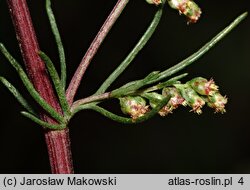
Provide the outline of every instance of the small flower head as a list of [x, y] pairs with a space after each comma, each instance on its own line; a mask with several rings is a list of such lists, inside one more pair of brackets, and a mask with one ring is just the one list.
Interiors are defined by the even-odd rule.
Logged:
[[224, 113], [226, 112], [225, 108], [225, 104], [229, 101], [228, 100], [226, 96], [222, 96], [219, 92], [216, 93], [212, 95], [214, 96], [209, 96], [207, 99], [207, 105], [212, 108], [215, 109], [215, 113]]
[[206, 79], [201, 77], [197, 77], [191, 80], [192, 81], [187, 82], [195, 91], [201, 95], [211, 96], [215, 93], [218, 92], [218, 86], [215, 84], [213, 79], [210, 79], [209, 81]]
[[147, 3], [156, 5], [157, 6], [161, 4], [162, 2], [162, 0], [146, 0]]
[[185, 100], [180, 94], [178, 90], [174, 87], [166, 87], [168, 88], [163, 88], [162, 93], [162, 95], [166, 97], [169, 96], [171, 97], [167, 105], [167, 106], [169, 109], [171, 111], [177, 108], [178, 108], [179, 105], [185, 105]]
[[188, 23], [196, 23], [198, 20], [201, 14], [201, 10], [197, 4], [194, 1], [190, 0], [168, 0], [168, 2], [171, 8], [179, 10], [180, 15], [181, 14], [184, 14], [188, 19]]
[[197, 114], [201, 114], [202, 112], [201, 108], [205, 105], [205, 101], [189, 86], [190, 85], [185, 84], [178, 84], [174, 85], [180, 92], [182, 96], [185, 100], [188, 106], [192, 107], [192, 111], [196, 112]]
[[137, 96], [136, 97], [128, 96], [126, 97], [120, 98], [120, 103], [121, 109], [124, 114], [127, 114], [131, 116], [133, 120], [135, 120], [140, 117], [142, 116], [150, 110], [146, 104], [146, 100], [141, 97]]

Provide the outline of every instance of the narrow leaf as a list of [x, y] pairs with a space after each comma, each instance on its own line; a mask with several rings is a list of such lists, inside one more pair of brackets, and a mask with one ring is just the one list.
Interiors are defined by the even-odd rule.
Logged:
[[24, 98], [14, 86], [3, 77], [0, 77], [0, 80], [5, 87], [10, 91], [20, 104], [28, 111], [34, 115], [38, 116], [37, 115], [37, 114], [29, 103]]
[[34, 99], [45, 111], [49, 113], [51, 117], [55, 118], [58, 122], [62, 123], [64, 122], [64, 118], [47, 103], [40, 95], [36, 90], [26, 74], [19, 63], [14, 59], [4, 46], [4, 45], [0, 43], [0, 49], [1, 51], [13, 67], [15, 68], [19, 75], [24, 85], [30, 94]]
[[66, 67], [65, 54], [64, 49], [61, 38], [56, 22], [56, 20], [51, 7], [51, 2], [50, 0], [46, 0], [46, 9], [50, 24], [55, 40], [57, 44], [58, 51], [60, 60], [61, 72], [61, 84], [64, 91], [65, 91], [66, 83]]
[[152, 82], [153, 83], [159, 81], [176, 73], [183, 69], [194, 62], [202, 56], [218, 43], [221, 40], [233, 29], [243, 20], [245, 19], [248, 13], [246, 12], [239, 16], [229, 25], [223, 30], [219, 33], [201, 48], [196, 52], [190, 56], [174, 66], [160, 73], [160, 77]]
[[39, 52], [40, 57], [41, 57], [46, 64], [47, 68], [53, 83], [59, 99], [59, 101], [63, 110], [66, 115], [69, 115], [69, 106], [67, 101], [66, 98], [65, 92], [60, 80], [60, 79], [56, 70], [50, 58], [43, 52]]
[[65, 128], [67, 126], [63, 125], [56, 125], [50, 124], [46, 122], [45, 122], [33, 115], [27, 112], [24, 111], [20, 113], [22, 114], [22, 115], [28, 118], [39, 125], [46, 128], [54, 130], [61, 130]]
[[120, 65], [115, 69], [112, 74], [108, 77], [97, 91], [96, 94], [100, 94], [105, 92], [110, 85], [116, 80], [129, 65], [134, 59], [138, 53], [139, 53], [149, 40], [155, 31], [158, 25], [162, 15], [163, 10], [163, 6], [159, 6], [159, 8], [154, 17], [151, 23], [146, 31], [139, 41], [133, 49]]
[[[172, 67], [160, 73], [152, 73], [143, 79], [134, 81], [125, 85], [122, 87], [118, 89], [112, 91], [111, 94], [112, 97], [118, 97], [122, 95], [126, 95], [132, 93], [131, 90], [136, 90], [142, 87], [143, 86], [155, 83], [160, 81], [178, 72], [186, 67], [191, 64], [198, 59], [214, 46], [216, 44], [221, 40], [234, 28], [247, 16], [247, 13], [244, 13], [237, 18], [227, 27], [213, 38], [195, 53], [190, 56], [184, 60]], [[163, 85], [167, 85], [165, 84], [160, 84]]]
[[118, 89], [112, 91], [110, 96], [113, 97], [118, 97], [127, 95], [137, 90], [146, 85], [152, 80], [156, 80], [159, 76], [159, 71], [154, 71], [149, 74], [143, 79], [130, 82], [127, 84], [126, 84]]
[[180, 75], [179, 75], [170, 79], [165, 82], [160, 83], [156, 85], [145, 90], [142, 91], [144, 92], [148, 92], [158, 90], [164, 88], [168, 86], [172, 86], [172, 85], [177, 83], [178, 82], [180, 81], [177, 81], [187, 76], [189, 74], [185, 73]]

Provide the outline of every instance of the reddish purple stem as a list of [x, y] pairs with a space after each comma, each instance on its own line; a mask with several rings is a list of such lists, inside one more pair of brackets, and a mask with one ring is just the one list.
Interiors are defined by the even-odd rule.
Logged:
[[[40, 94], [52, 107], [58, 111], [58, 113], [62, 113], [61, 109], [55, 94], [53, 88], [46, 70], [45, 65], [38, 55], [39, 47], [29, 11], [26, 0], [7, 0], [11, 15], [14, 26], [16, 31], [16, 35], [18, 40], [23, 58], [26, 68], [28, 74], [33, 84], [36, 89]], [[68, 129], [66, 129], [59, 131], [55, 131], [45, 130], [45, 136], [51, 165], [52, 173], [73, 173], [73, 169], [72, 162]], [[55, 123], [55, 121], [43, 113], [42, 115], [42, 119], [47, 122], [51, 123]]]
[[73, 170], [70, 142], [69, 134], [69, 130], [70, 129], [66, 128], [64, 130], [58, 131], [49, 131], [45, 133], [46, 142], [48, 147], [48, 151], [51, 164], [51, 167], [52, 173], [57, 174], [70, 174], [74, 173]]
[[66, 94], [67, 99], [70, 105], [72, 105], [74, 98], [75, 95], [84, 74], [91, 61], [98, 50], [101, 44], [102, 43], [114, 24], [129, 1], [130, 0], [118, 0], [118, 1], [110, 14], [106, 20], [87, 51], [83, 58], [74, 75], [67, 89]]
[[[26, 0], [7, 0], [9, 7], [12, 19], [16, 32], [17, 37], [27, 72], [35, 88], [46, 101], [55, 109], [60, 113], [62, 113], [62, 111], [55, 94], [50, 80], [45, 67], [44, 63], [38, 55], [39, 47]], [[125, 7], [129, 0], [118, 0], [115, 6], [95, 38], [87, 51], [75, 73], [66, 92], [67, 99], [69, 104], [72, 105], [76, 92], [80, 84], [82, 78], [89, 64], [112, 27]], [[73, 173], [73, 168], [70, 144], [69, 131], [67, 127], [65, 130], [57, 131], [45, 130], [45, 137], [48, 149], [52, 173], [64, 174]], [[47, 122], [52, 123], [56, 123], [53, 119], [49, 117], [42, 112], [42, 119]]]

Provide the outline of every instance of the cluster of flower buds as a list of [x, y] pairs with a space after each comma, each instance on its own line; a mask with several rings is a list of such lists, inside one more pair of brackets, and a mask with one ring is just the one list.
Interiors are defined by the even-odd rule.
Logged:
[[[127, 114], [131, 116], [134, 121], [139, 117], [143, 116], [146, 113], [150, 111], [150, 108], [155, 108], [165, 97], [170, 97], [168, 103], [159, 111], [159, 115], [164, 116], [168, 115], [168, 114], [173, 112], [173, 110], [177, 108], [181, 105], [185, 106], [189, 106], [193, 109], [191, 111], [201, 115], [202, 111], [201, 109], [207, 102], [207, 105], [215, 110], [215, 113], [225, 113], [225, 105], [227, 102], [227, 98], [219, 93], [218, 87], [212, 79], [208, 80], [201, 77], [197, 77], [184, 84], [178, 83], [173, 85], [173, 87], [166, 87], [162, 89], [162, 94], [154, 92], [146, 93], [142, 95], [144, 97], [138, 96], [131, 96], [120, 98], [120, 102], [121, 108], [124, 114]], [[150, 103], [147, 106], [147, 100]]]
[[188, 105], [193, 108], [192, 110], [197, 113], [200, 114], [202, 113], [201, 108], [207, 103], [208, 106], [214, 109], [216, 113], [221, 112], [219, 113], [224, 113], [226, 112], [225, 107], [226, 102], [227, 104], [227, 100], [226, 96], [223, 96], [219, 93], [218, 86], [215, 84], [213, 79], [208, 80], [204, 78], [200, 77], [196, 77], [185, 84], [178, 84], [174, 85], [179, 91], [181, 95], [186, 101], [187, 105]]
[[168, 4], [169, 4], [171, 8], [178, 10], [180, 14], [184, 14], [188, 19], [188, 23], [196, 23], [198, 20], [201, 14], [201, 10], [197, 4], [194, 1], [190, 0], [168, 0]]
[[[192, 0], [167, 0], [170, 7], [179, 11], [179, 13], [185, 15], [188, 19], [188, 23], [196, 23], [200, 17], [201, 13], [202, 13], [200, 7]], [[146, 0], [147, 3], [152, 4], [157, 6], [166, 1], [164, 0]]]
[[157, 6], [161, 4], [162, 2], [162, 0], [146, 0], [147, 3], [156, 5]]

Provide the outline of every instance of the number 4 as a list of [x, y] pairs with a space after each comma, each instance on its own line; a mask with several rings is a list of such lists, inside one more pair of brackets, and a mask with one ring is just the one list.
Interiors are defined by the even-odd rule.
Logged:
[[238, 184], [239, 182], [242, 186], [244, 184], [243, 177], [242, 177], [238, 180]]

